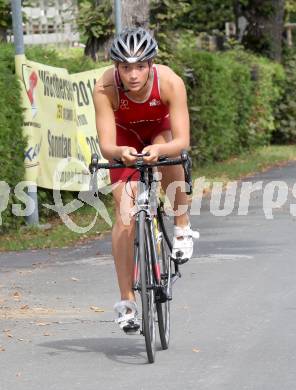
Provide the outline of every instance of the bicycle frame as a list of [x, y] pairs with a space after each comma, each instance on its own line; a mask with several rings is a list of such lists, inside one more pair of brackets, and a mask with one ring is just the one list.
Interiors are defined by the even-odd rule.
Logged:
[[[158, 181], [155, 179], [152, 167], [140, 168], [140, 178], [137, 189], [136, 208], [136, 227], [137, 229], [138, 216], [140, 211], [144, 211], [146, 214], [146, 219], [149, 231], [152, 267], [154, 279], [154, 284], [148, 287], [157, 290], [162, 288], [161, 282], [161, 278], [166, 275], [161, 275], [160, 268], [159, 257], [157, 251], [157, 237], [155, 237], [153, 219], [157, 217], [160, 223], [162, 231], [158, 234], [164, 234], [164, 238], [171, 252], [172, 246], [164, 226], [164, 222], [162, 216], [163, 211], [160, 209], [164, 206], [162, 202], [158, 202], [156, 193], [157, 191], [156, 187]], [[166, 295], [168, 300], [172, 300], [172, 286], [181, 275], [178, 264], [174, 263], [174, 273], [171, 275], [171, 268], [169, 268], [167, 277], [168, 281], [167, 286], [167, 291]], [[134, 269], [134, 290], [140, 290], [138, 252], [133, 255], [135, 260]], [[136, 230], [136, 240], [138, 235]], [[172, 265], [170, 261], [168, 265]]]
[[[155, 285], [147, 287], [151, 288], [155, 288], [160, 287], [161, 281], [160, 267], [158, 259], [155, 236], [154, 232], [153, 219], [157, 214], [157, 210], [156, 187], [155, 189], [157, 181], [156, 181], [153, 176], [152, 168], [144, 168], [140, 170], [140, 179], [138, 183], [137, 191], [136, 204], [136, 228], [138, 227], [138, 216], [141, 211], [145, 212], [147, 225], [149, 229], [150, 246], [151, 250], [151, 255], [152, 267]], [[138, 254], [139, 253], [135, 253], [134, 256], [135, 260], [134, 271], [134, 290], [139, 290], [140, 288]], [[136, 243], [137, 245], [137, 241], [138, 233], [136, 229]]]

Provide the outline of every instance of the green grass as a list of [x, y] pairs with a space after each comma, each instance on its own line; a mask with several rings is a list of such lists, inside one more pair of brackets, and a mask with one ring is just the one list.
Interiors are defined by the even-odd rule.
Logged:
[[[89, 232], [83, 234], [79, 234], [72, 231], [58, 218], [56, 218], [46, 221], [52, 225], [50, 229], [46, 230], [42, 230], [38, 228], [24, 228], [4, 235], [0, 235], [0, 251], [32, 249], [66, 247], [76, 245], [86, 241], [99, 238], [102, 233], [112, 230], [111, 228], [99, 215], [94, 226]], [[260, 148], [252, 152], [241, 154], [240, 156], [221, 162], [217, 162], [194, 169], [193, 178], [205, 176], [208, 181], [221, 181], [226, 182], [230, 180], [237, 180], [255, 173], [263, 171], [271, 167], [281, 165], [289, 161], [296, 160], [296, 145], [289, 146], [271, 146]], [[95, 216], [95, 210], [91, 207], [87, 205], [86, 206], [69, 215], [79, 227], [86, 226], [92, 221]], [[112, 221], [114, 220], [114, 210], [113, 203], [110, 199], [105, 202]]]
[[[22, 227], [20, 230], [11, 232], [0, 236], [0, 251], [16, 251], [28, 249], [58, 248], [72, 246], [88, 241], [90, 239], [96, 239], [100, 238], [101, 234], [110, 231], [111, 227], [98, 214], [98, 216], [94, 225], [89, 231], [83, 234], [74, 232], [65, 225], [59, 217], [56, 217], [49, 220], [47, 222], [51, 227], [47, 229], [41, 229], [37, 227]], [[86, 227], [92, 222], [96, 215], [95, 210], [90, 206], [86, 205], [68, 216], [80, 227]], [[112, 205], [106, 204], [112, 222], [114, 219], [114, 211]]]
[[201, 167], [195, 168], [193, 174], [194, 178], [205, 176], [205, 178], [211, 181], [222, 181], [237, 180], [247, 176], [253, 175], [254, 173], [261, 172], [271, 167], [283, 164], [296, 159], [296, 145], [281, 146], [273, 145], [271, 146], [262, 147], [250, 152], [244, 153], [238, 156], [222, 162], [217, 162], [205, 165]]

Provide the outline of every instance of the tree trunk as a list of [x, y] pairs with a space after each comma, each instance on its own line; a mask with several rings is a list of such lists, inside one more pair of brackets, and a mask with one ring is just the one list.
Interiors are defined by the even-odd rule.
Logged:
[[139, 27], [148, 28], [149, 22], [149, 0], [122, 0], [122, 28], [131, 27]]
[[7, 32], [6, 28], [0, 27], [0, 42], [7, 42]]
[[281, 61], [284, 24], [284, 12], [285, 0], [249, 0], [247, 5], [241, 7], [241, 16], [243, 16], [247, 19], [248, 23], [247, 29], [242, 41], [245, 47], [261, 54], [267, 55], [270, 58], [279, 62]]
[[270, 57], [279, 62], [281, 61], [282, 55], [282, 46], [283, 42], [284, 24], [285, 4], [285, 0], [272, 0], [274, 12], [267, 25], [267, 32], [270, 38], [271, 42], [270, 53]]

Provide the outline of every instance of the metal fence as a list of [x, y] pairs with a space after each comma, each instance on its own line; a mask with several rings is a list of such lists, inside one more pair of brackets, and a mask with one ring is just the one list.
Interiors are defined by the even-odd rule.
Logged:
[[[30, 7], [23, 7], [23, 22], [24, 44], [52, 44], [72, 45], [79, 42], [79, 34], [77, 31], [75, 20], [78, 10], [76, 1], [70, 0], [51, 0], [47, 1], [43, 0], [37, 1], [30, 1]], [[8, 38], [9, 41], [13, 41], [13, 36], [11, 32]]]

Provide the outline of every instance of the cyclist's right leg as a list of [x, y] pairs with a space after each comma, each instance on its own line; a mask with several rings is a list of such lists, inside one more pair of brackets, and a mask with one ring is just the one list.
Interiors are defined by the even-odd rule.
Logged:
[[117, 315], [116, 321], [123, 330], [128, 334], [134, 334], [140, 329], [140, 324], [137, 317], [138, 313], [133, 287], [134, 263], [134, 237], [135, 223], [134, 219], [131, 215], [131, 210], [134, 206], [131, 197], [131, 193], [136, 194], [137, 182], [130, 182], [126, 190], [126, 182], [118, 182], [116, 187], [112, 190], [115, 204], [115, 222], [112, 231], [112, 250], [114, 258], [121, 298], [119, 302], [115, 304], [114, 309]]
[[[120, 292], [121, 296], [121, 300], [135, 300], [135, 295], [133, 289], [133, 276], [134, 258], [133, 254], [134, 236], [134, 229], [135, 227], [134, 218], [130, 216], [130, 212], [134, 205], [133, 202], [129, 195], [134, 194], [136, 193], [137, 183], [138, 182], [132, 181], [128, 184], [128, 189], [125, 188], [126, 184], [125, 182], [119, 182], [113, 190], [113, 196], [115, 204], [115, 222], [112, 231], [112, 251], [114, 258]], [[129, 194], [127, 194], [126, 189]]]

